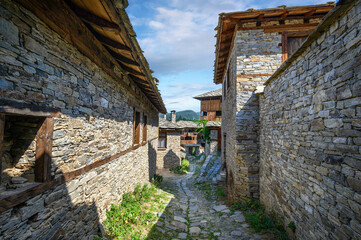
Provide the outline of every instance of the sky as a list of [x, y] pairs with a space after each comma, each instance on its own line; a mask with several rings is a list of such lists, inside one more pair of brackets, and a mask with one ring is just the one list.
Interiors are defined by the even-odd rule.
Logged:
[[129, 5], [126, 10], [129, 16], [137, 36], [138, 41], [151, 68], [155, 77], [159, 79], [159, 89], [168, 112], [173, 111], [189, 110], [200, 111], [200, 102], [192, 97], [200, 94], [223, 87], [213, 83], [213, 74], [215, 55], [216, 33], [215, 28], [218, 23], [218, 17], [220, 13], [225, 12], [243, 11], [249, 9], [269, 8], [284, 5], [290, 6], [307, 5], [326, 3], [326, 0], [216, 0], [129, 0]]

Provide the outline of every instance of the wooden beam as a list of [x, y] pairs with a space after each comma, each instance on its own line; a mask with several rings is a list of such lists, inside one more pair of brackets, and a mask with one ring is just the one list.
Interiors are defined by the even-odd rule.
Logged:
[[287, 34], [288, 33], [284, 32], [282, 34], [282, 62], [286, 61], [288, 57], [287, 50]]
[[257, 21], [256, 26], [261, 26], [261, 23], [264, 18], [264, 14], [265, 13], [261, 14], [257, 17]]
[[279, 29], [281, 33], [281, 31], [287, 29], [298, 29], [303, 30], [306, 28], [314, 27], [314, 28], [319, 24], [317, 23], [308, 23], [304, 24], [291, 24], [283, 25], [269, 26], [265, 26], [247, 27], [238, 27], [238, 30], [248, 30], [263, 29], [267, 30], [268, 29]]
[[79, 7], [70, 0], [66, 0], [66, 2], [69, 6], [76, 14], [78, 16], [83, 20], [91, 24], [93, 24], [97, 26], [111, 31], [120, 32], [120, 27], [115, 23], [107, 20], [95, 15], [88, 11]]
[[88, 24], [86, 24], [88, 28], [99, 41], [103, 44], [107, 45], [107, 46], [115, 48], [121, 50], [125, 50], [129, 52], [131, 52], [131, 49], [125, 45], [121, 43], [107, 37], [99, 33], [95, 30]]
[[140, 72], [125, 65], [120, 61], [118, 61], [119, 65], [121, 66], [123, 70], [131, 74], [141, 76], [145, 76], [144, 74]]
[[33, 116], [38, 117], [60, 116], [60, 109], [48, 107], [41, 106], [33, 104], [4, 99], [0, 99], [0, 113], [15, 115]]
[[284, 13], [280, 15], [280, 20], [285, 20], [289, 14], [290, 13], [286, 11], [285, 13], [284, 11]]
[[116, 60], [121, 62], [124, 63], [136, 66], [140, 66], [140, 64], [135, 61], [124, 56], [119, 53], [116, 52], [112, 50], [108, 47], [105, 48], [108, 50], [108, 51]]
[[36, 157], [35, 166], [35, 182], [46, 182], [51, 180], [51, 165], [52, 145], [53, 129], [54, 125], [54, 121], [52, 117], [47, 117], [38, 131], [36, 138], [36, 154], [35, 159]]

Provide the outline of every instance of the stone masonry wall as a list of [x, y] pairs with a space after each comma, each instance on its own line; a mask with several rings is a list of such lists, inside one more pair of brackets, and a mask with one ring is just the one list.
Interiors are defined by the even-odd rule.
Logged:
[[[50, 29], [33, 14], [15, 3], [5, 0], [0, 5], [0, 94], [1, 98], [21, 101], [51, 107], [60, 108], [61, 116], [54, 119], [53, 145], [51, 175], [55, 178], [131, 148], [133, 136], [133, 106], [141, 113], [141, 123], [144, 112], [148, 118], [148, 141], [144, 145], [101, 166], [84, 173], [76, 178], [38, 195], [21, 204], [1, 213], [0, 222], [0, 239], [51, 239], [52, 237], [68, 239], [84, 239], [98, 231], [98, 222], [104, 220], [106, 209], [113, 203], [119, 202], [123, 193], [132, 190], [136, 184], [147, 183], [155, 172], [158, 129], [158, 112], [134, 84], [120, 74], [118, 79], [113, 79], [71, 45]], [[124, 89], [119, 79], [126, 80], [139, 96], [132, 95]]]
[[278, 33], [264, 33], [264, 30], [248, 30], [246, 31], [238, 31], [232, 51], [230, 64], [232, 80], [231, 89], [228, 97], [237, 105], [230, 105], [233, 107], [228, 107], [229, 102], [225, 102], [222, 106], [222, 118], [227, 120], [222, 122], [222, 138], [227, 133], [227, 153], [226, 158], [227, 172], [229, 191], [233, 200], [249, 198], [259, 198], [259, 148], [258, 141], [259, 119], [259, 105], [258, 98], [254, 93], [256, 87], [262, 85], [267, 80], [268, 76], [242, 76], [244, 75], [267, 74], [272, 74], [282, 62], [282, 49], [279, 45], [282, 36]]
[[179, 131], [168, 131], [167, 134], [167, 145], [165, 149], [159, 148], [158, 147], [157, 154], [157, 169], [168, 168], [173, 168], [179, 166], [181, 166], [181, 161], [185, 156], [185, 152], [180, 151], [182, 148], [180, 144], [181, 140], [181, 132]]
[[296, 239], [361, 239], [361, 100], [361, 0], [351, 1], [355, 5], [338, 19], [334, 17], [333, 23], [323, 32], [286, 68], [266, 86], [261, 103], [261, 146], [260, 150], [261, 168], [260, 186], [261, 200], [267, 209], [271, 210], [284, 219], [286, 225], [292, 221], [296, 224]]

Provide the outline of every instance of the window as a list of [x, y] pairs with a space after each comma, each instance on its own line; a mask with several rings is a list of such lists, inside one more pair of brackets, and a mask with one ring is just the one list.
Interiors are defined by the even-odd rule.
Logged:
[[306, 40], [307, 36], [308, 35], [296, 33], [293, 34], [289, 33], [283, 33], [282, 36], [282, 60], [283, 62], [287, 60], [292, 54], [298, 50], [298, 49], [303, 43]]
[[147, 116], [145, 115], [143, 115], [143, 142], [146, 142], [147, 140]]
[[[51, 180], [51, 163], [52, 147], [53, 125], [54, 121], [49, 112], [44, 112], [49, 109], [45, 107], [35, 107], [30, 104], [22, 104], [18, 109], [16, 104], [9, 105], [10, 112], [0, 112], [0, 143], [1, 149], [0, 170], [0, 198], [3, 194], [7, 196], [20, 193], [23, 188], [31, 186], [36, 186], [35, 183], [46, 182]], [[3, 101], [0, 105], [4, 105], [8, 107]], [[27, 111], [21, 110], [26, 107]], [[2, 110], [7, 108], [0, 108]]]
[[220, 111], [216, 111], [216, 116], [222, 116], [222, 112]]
[[202, 116], [207, 116], [207, 111], [203, 111], [202, 114]]
[[193, 140], [192, 136], [187, 136], [186, 135], [185, 140]]
[[159, 133], [158, 148], [166, 148], [167, 146], [167, 133], [165, 132], [161, 132]]
[[140, 143], [140, 112], [134, 110], [134, 121], [133, 138], [133, 144], [135, 145]]

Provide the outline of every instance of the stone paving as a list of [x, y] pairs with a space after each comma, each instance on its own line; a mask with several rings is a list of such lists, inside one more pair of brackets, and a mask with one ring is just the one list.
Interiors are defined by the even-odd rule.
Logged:
[[174, 197], [168, 205], [164, 213], [162, 213], [159, 221], [158, 221], [154, 230], [159, 232], [159, 239], [216, 239], [220, 240], [241, 239], [265, 239], [267, 237], [252, 233], [248, 226], [242, 213], [236, 210], [233, 214], [228, 207], [214, 199], [210, 200], [206, 199], [203, 192], [197, 189], [195, 178], [192, 177], [192, 171], [183, 176], [170, 174], [164, 169], [162, 173], [164, 180], [162, 185], [164, 190], [174, 195]]

